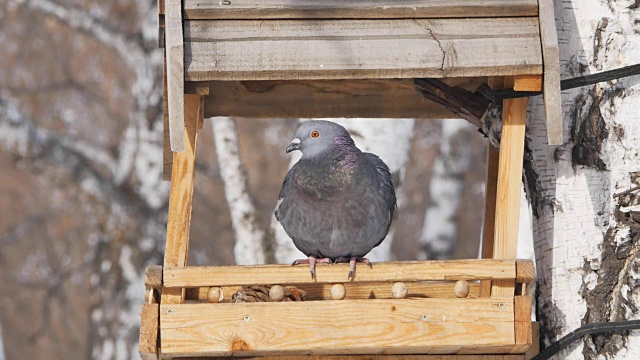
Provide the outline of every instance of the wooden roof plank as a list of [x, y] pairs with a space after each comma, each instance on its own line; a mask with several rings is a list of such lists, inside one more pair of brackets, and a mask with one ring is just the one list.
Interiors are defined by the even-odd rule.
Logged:
[[166, 10], [165, 20], [166, 34], [165, 45], [166, 49], [167, 85], [170, 146], [172, 151], [184, 151], [185, 147], [184, 140], [184, 57], [183, 30], [183, 25], [180, 0], [166, 0], [165, 6]]
[[385, 0], [364, 0], [354, 1], [332, 0], [298, 0], [294, 1], [270, 0], [233, 0], [226, 5], [221, 0], [184, 0], [184, 16], [188, 19], [328, 19], [349, 18], [353, 19], [378, 18], [449, 18], [538, 16], [538, 5], [537, 0], [398, 0], [393, 1]]
[[542, 61], [537, 18], [493, 18], [480, 21], [476, 19], [394, 20], [312, 20], [226, 21], [214, 20], [185, 22], [185, 63], [186, 79], [193, 81], [220, 80], [273, 80], [381, 78], [460, 77], [542, 74]]
[[554, 4], [552, 0], [539, 0], [539, 18], [544, 68], [543, 91], [544, 104], [546, 119], [547, 135], [549, 145], [561, 145], [563, 142], [563, 124], [560, 85], [559, 52], [555, 20]]

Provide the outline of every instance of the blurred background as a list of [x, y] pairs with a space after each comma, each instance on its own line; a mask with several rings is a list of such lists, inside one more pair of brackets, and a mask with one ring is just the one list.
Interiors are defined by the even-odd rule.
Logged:
[[[140, 0], [3, 0], [0, 4], [0, 320], [0, 359], [138, 359], [139, 308], [144, 296], [144, 268], [151, 264], [162, 264], [168, 201], [168, 182], [162, 182], [162, 53], [157, 44], [157, 1]], [[352, 132], [360, 148], [376, 152], [392, 167], [400, 201], [390, 236], [372, 256], [372, 260], [471, 258], [477, 257], [482, 222], [486, 142], [474, 127], [462, 120], [428, 121], [417, 119], [386, 120], [341, 120]], [[251, 228], [261, 235], [261, 259], [266, 262], [282, 262], [296, 255], [282, 243], [280, 231], [274, 225], [273, 214], [282, 180], [292, 160], [284, 151], [299, 124], [299, 119], [218, 119], [206, 119], [199, 139], [189, 262], [194, 265], [225, 265], [255, 263], [255, 254], [243, 253], [236, 244], [251, 237], [236, 240], [246, 226], [232, 218], [234, 204], [229, 192], [243, 191]], [[233, 188], [229, 180], [239, 178], [243, 186]], [[240, 159], [240, 166], [233, 166], [233, 159]], [[219, 139], [231, 139], [226, 147]]]

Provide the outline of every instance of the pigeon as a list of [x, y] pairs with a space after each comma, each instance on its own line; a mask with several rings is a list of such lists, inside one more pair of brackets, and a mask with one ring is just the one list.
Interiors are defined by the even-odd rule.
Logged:
[[348, 279], [353, 280], [357, 261], [373, 266], [364, 256], [381, 243], [388, 233], [396, 206], [395, 188], [389, 168], [378, 156], [358, 150], [348, 131], [342, 125], [322, 120], [305, 121], [297, 130], [295, 137], [286, 149], [286, 154], [299, 149], [303, 157], [286, 173], [275, 212], [275, 216], [298, 249], [309, 258], [294, 261], [293, 265], [309, 264], [312, 279], [315, 279], [315, 263], [350, 262]]

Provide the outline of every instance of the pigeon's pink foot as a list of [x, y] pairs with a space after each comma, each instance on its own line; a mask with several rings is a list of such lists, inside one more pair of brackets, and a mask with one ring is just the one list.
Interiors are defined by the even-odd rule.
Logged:
[[292, 266], [302, 264], [309, 264], [310, 268], [311, 278], [315, 280], [315, 269], [316, 263], [332, 263], [331, 259], [327, 258], [317, 258], [313, 256], [309, 256], [308, 259], [301, 259], [295, 260], [292, 264]]
[[370, 260], [366, 258], [362, 257], [338, 257], [334, 262], [334, 263], [345, 262], [349, 262], [350, 266], [350, 270], [348, 275], [348, 279], [350, 280], [354, 278], [356, 266], [356, 262], [361, 262], [366, 264], [371, 268], [372, 268], [372, 264]]

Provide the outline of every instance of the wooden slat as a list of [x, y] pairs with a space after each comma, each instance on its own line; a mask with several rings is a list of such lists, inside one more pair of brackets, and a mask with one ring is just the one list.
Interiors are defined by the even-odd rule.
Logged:
[[531, 326], [532, 328], [532, 344], [528, 351], [527, 351], [523, 360], [530, 360], [535, 356], [539, 354], [540, 350], [539, 327], [539, 323], [537, 322], [532, 322]]
[[167, 75], [166, 53], [166, 49], [163, 49], [163, 53], [165, 54], [165, 60], [163, 68], [163, 171], [162, 175], [164, 181], [170, 181], [171, 177], [173, 160], [173, 154], [171, 150], [170, 143], [169, 121], [168, 104]]
[[[187, 140], [185, 144], [185, 151], [173, 153], [173, 166], [170, 193], [164, 265], [165, 272], [168, 267], [181, 267], [187, 264], [191, 215], [192, 211], [196, 148], [198, 123], [202, 121], [200, 108], [201, 102], [201, 97], [197, 95], [184, 95], [185, 109], [186, 107], [185, 118], [184, 136]], [[184, 298], [183, 290], [179, 289], [172, 290], [163, 288], [162, 295], [162, 303], [180, 303]]]
[[165, 31], [165, 42], [167, 69], [168, 101], [169, 130], [170, 134], [170, 143], [172, 151], [184, 151], [185, 147], [184, 140], [184, 117], [185, 113], [184, 94], [184, 51], [182, 23], [181, 0], [166, 0]]
[[516, 344], [532, 345], [532, 324], [531, 320], [532, 306], [532, 300], [530, 296], [515, 296], [514, 300], [515, 340]]
[[535, 270], [534, 266], [533, 261], [529, 260], [516, 260], [516, 282], [521, 283], [528, 284], [532, 282], [534, 278], [535, 274]]
[[162, 336], [161, 351], [163, 355], [197, 356], [202, 355], [229, 355], [308, 354], [431, 353], [453, 353], [464, 352], [495, 353], [496, 348], [503, 350], [514, 347], [514, 310], [512, 301], [502, 302], [498, 299], [482, 299], [354, 300], [274, 303], [161, 305], [161, 319], [160, 324]]
[[526, 75], [522, 76], [518, 76], [515, 78], [514, 91], [542, 91], [542, 77], [539, 75]]
[[[210, 95], [205, 97], [205, 117], [222, 116], [260, 118], [326, 118], [335, 117], [358, 118], [413, 118], [432, 119], [457, 118], [457, 116], [443, 106], [425, 99], [417, 93], [410, 79], [375, 79], [371, 80], [318, 80], [310, 81], [300, 80], [280, 81], [210, 81]], [[486, 82], [486, 77], [478, 78], [451, 78], [446, 81], [453, 86], [460, 86], [474, 92], [481, 84]]]
[[[272, 265], [240, 266], [207, 266], [201, 267], [191, 266], [182, 268], [165, 266], [163, 274], [164, 287], [232, 286], [237, 285], [270, 284], [342, 283], [347, 282], [348, 264], [318, 264], [316, 270], [316, 280], [310, 278], [308, 266]], [[374, 263], [372, 269], [366, 266], [359, 265], [356, 270], [355, 281], [362, 282], [443, 280], [458, 280], [503, 279], [515, 280], [515, 260], [447, 260], [445, 261], [417, 261]]]
[[[520, 207], [520, 199], [525, 133], [527, 98], [504, 99], [503, 112], [503, 124], [500, 148], [497, 190], [496, 223], [495, 227], [493, 257], [495, 259], [516, 258]], [[493, 281], [491, 296], [514, 296], [514, 280]], [[509, 85], [513, 85], [512, 81]]]
[[[393, 298], [391, 292], [392, 282], [386, 283], [368, 282], [364, 283], [358, 282], [352, 283], [344, 282], [346, 293], [345, 300], [366, 299], [389, 299]], [[407, 298], [455, 298], [453, 282], [405, 282], [408, 289]], [[300, 289], [306, 292], [305, 301], [326, 300], [331, 300], [330, 290], [331, 284], [321, 284], [307, 284], [296, 286]], [[187, 300], [207, 301], [207, 294], [209, 287], [187, 288], [186, 297]], [[240, 289], [240, 286], [222, 287], [224, 295], [223, 302], [229, 302], [233, 294]], [[480, 293], [480, 285], [476, 282], [470, 282], [469, 298], [478, 298]]]
[[[495, 229], [495, 219], [497, 192], [498, 166], [499, 162], [499, 151], [490, 144], [487, 144], [487, 166], [485, 188], [485, 207], [483, 223], [482, 251], [480, 256], [484, 259], [489, 259], [493, 258], [494, 235]], [[490, 296], [491, 290], [491, 281], [485, 280], [481, 282], [481, 296], [486, 297]]]
[[458, 77], [542, 74], [542, 59], [539, 36], [539, 26], [536, 18], [524, 17], [520, 18], [405, 20], [285, 20], [248, 21], [226, 20], [185, 21], [185, 51], [186, 79], [194, 81], [215, 80], [267, 80], [324, 79]]
[[[461, 355], [459, 354], [454, 355], [450, 354], [446, 355], [391, 355], [373, 354], [371, 355], [319, 355], [315, 356], [303, 355], [282, 355], [258, 357], [243, 357], [243, 360], [253, 359], [262, 360], [525, 360], [524, 355], [510, 354], [505, 355], [489, 354]], [[234, 357], [218, 357], [209, 359], [224, 360], [238, 360]], [[181, 358], [181, 360], [205, 360], [210, 358]]]
[[184, 13], [186, 18], [191, 19], [290, 19], [383, 18], [433, 18], [472, 17], [504, 17], [537, 16], [538, 5], [536, 0], [432, 0], [428, 1], [396, 0], [392, 1], [384, 0], [349, 1], [335, 0], [298, 0], [291, 2], [284, 2], [280, 0], [232, 0], [229, 5], [223, 5], [220, 0], [184, 0]]
[[139, 351], [140, 355], [143, 360], [154, 360], [158, 358], [158, 350], [159, 308], [159, 304], [143, 304], [141, 311], [141, 319], [139, 343]]
[[563, 123], [560, 84], [559, 53], [555, 19], [554, 4], [553, 0], [539, 0], [539, 19], [544, 67], [544, 89], [543, 93], [546, 119], [548, 142], [551, 145], [561, 145], [563, 142]]
[[145, 285], [153, 288], [160, 289], [162, 286], [162, 266], [156, 265], [151, 265], [146, 268], [145, 275]]

